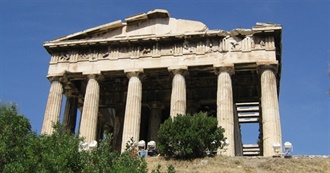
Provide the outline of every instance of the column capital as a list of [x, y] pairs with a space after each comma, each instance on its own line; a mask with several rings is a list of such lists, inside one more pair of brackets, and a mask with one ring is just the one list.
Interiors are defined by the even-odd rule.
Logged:
[[234, 64], [214, 64], [213, 66], [215, 70], [215, 74], [218, 75], [222, 72], [226, 72], [230, 74], [228, 75], [231, 75], [235, 74], [235, 69]]
[[103, 80], [104, 78], [104, 76], [99, 74], [85, 74], [86, 78], [89, 79], [95, 79], [97, 81]]
[[278, 71], [278, 63], [277, 61], [275, 62], [258, 62], [257, 65], [258, 66], [257, 71], [259, 74], [263, 74], [261, 73], [266, 70], [270, 70], [274, 72], [275, 73], [279, 72]]
[[135, 77], [133, 76], [140, 78], [142, 73], [145, 71], [141, 68], [137, 68], [135, 69], [130, 69], [124, 70], [124, 72], [128, 78]]
[[50, 82], [57, 81], [62, 83], [64, 79], [64, 76], [49, 76], [47, 77]]
[[172, 67], [168, 67], [168, 71], [173, 73], [174, 75], [177, 74], [187, 75], [188, 73], [188, 67], [186, 66], [170, 66]]

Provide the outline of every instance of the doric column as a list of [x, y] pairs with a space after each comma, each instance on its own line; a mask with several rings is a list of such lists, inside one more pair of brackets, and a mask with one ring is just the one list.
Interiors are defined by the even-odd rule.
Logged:
[[173, 68], [171, 67], [167, 69], [172, 72], [174, 75], [172, 83], [171, 103], [170, 114], [171, 117], [173, 118], [177, 116], [179, 114], [185, 115], [186, 113], [186, 87], [184, 75], [187, 71], [187, 67], [175, 67]]
[[57, 123], [59, 120], [61, 109], [62, 98], [63, 92], [63, 87], [61, 83], [60, 84], [59, 79], [54, 77], [55, 78], [50, 79], [51, 81], [51, 85], [46, 107], [43, 124], [41, 134], [47, 134], [49, 135], [53, 133], [53, 124]]
[[77, 97], [72, 95], [73, 94], [67, 94], [67, 96], [64, 115], [62, 125], [63, 123], [64, 128], [68, 129], [69, 130], [73, 133], [75, 132], [76, 121], [77, 115], [78, 99]]
[[157, 102], [152, 102], [154, 103], [150, 103], [148, 106], [151, 111], [150, 114], [148, 130], [149, 134], [148, 133], [149, 141], [152, 140], [156, 142], [158, 142], [158, 132], [161, 122], [162, 117], [162, 113], [163, 105], [161, 103]]
[[141, 116], [141, 112], [142, 90], [142, 84], [139, 78], [139, 74], [144, 71], [142, 70], [138, 71], [125, 71], [129, 79], [127, 95], [125, 112], [124, 123], [121, 152], [125, 151], [126, 146], [126, 144], [132, 137], [135, 142], [139, 141], [140, 130]]
[[97, 80], [95, 75], [88, 75], [89, 80], [88, 81], [85, 94], [83, 106], [83, 110], [81, 118], [80, 130], [80, 137], [84, 137], [86, 142], [89, 144], [91, 141], [96, 140], [97, 126], [98, 116], [99, 100], [99, 96], [100, 88]]
[[258, 67], [260, 71], [261, 93], [261, 98], [262, 120], [263, 142], [263, 156], [273, 156], [275, 153], [272, 147], [274, 143], [278, 143], [282, 144], [281, 128], [280, 121], [279, 110], [278, 99], [277, 86], [277, 82], [275, 74], [277, 69], [277, 65], [263, 65]]
[[231, 76], [234, 72], [234, 70], [233, 66], [215, 66], [217, 69], [218, 78], [217, 99], [217, 113], [218, 125], [225, 129], [225, 131], [224, 135], [227, 139], [230, 145], [226, 146], [227, 150], [222, 154], [229, 156], [235, 156], [235, 150], [234, 129], [234, 119], [233, 100], [233, 96], [232, 85]]

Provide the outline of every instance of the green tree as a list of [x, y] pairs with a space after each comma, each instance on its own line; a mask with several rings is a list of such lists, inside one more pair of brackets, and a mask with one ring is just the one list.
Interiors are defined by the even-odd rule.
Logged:
[[[13, 104], [8, 104], [1, 102], [0, 105], [0, 172], [4, 171], [5, 167], [9, 167], [5, 170], [16, 170], [20, 172], [27, 171], [29, 169], [25, 167], [28, 163], [24, 161], [33, 162], [29, 156], [34, 153], [30, 146], [34, 144], [34, 140], [36, 139], [36, 134], [31, 131], [31, 126], [29, 120], [23, 116], [19, 114], [15, 105]], [[25, 163], [23, 164], [16, 164], [18, 163]]]
[[45, 172], [43, 173], [50, 172], [48, 173], [57, 172], [68, 172], [66, 173], [75, 172], [81, 172], [84, 167], [84, 159], [83, 154], [79, 152], [79, 144], [82, 140], [77, 135], [73, 135], [70, 131], [65, 129], [62, 125], [56, 124], [54, 127], [54, 131], [52, 135], [41, 135], [35, 141], [36, 145], [32, 148], [40, 153], [34, 158], [39, 160], [36, 167], [38, 172]]
[[224, 141], [225, 139], [223, 135], [224, 129], [218, 126], [217, 119], [213, 117], [209, 117], [204, 113], [200, 112], [192, 116], [188, 114], [187, 116], [179, 115], [172, 120], [171, 118], [167, 119], [160, 127], [158, 132], [159, 142], [158, 148], [160, 153], [168, 156], [173, 157], [184, 159], [188, 159], [201, 157], [205, 156], [205, 150], [216, 151], [221, 145], [221, 141]]
[[[63, 172], [81, 172], [84, 167], [84, 161], [83, 154], [78, 152], [78, 147], [81, 140], [77, 137], [73, 135], [68, 131], [63, 130], [63, 126], [59, 125], [55, 125], [55, 132], [51, 135], [45, 135], [37, 136], [32, 132], [28, 133], [25, 137], [20, 140], [20, 144], [16, 146], [8, 146], [9, 150], [13, 150], [15, 148], [19, 148], [19, 151], [15, 150], [11, 153], [17, 156], [9, 162], [5, 163], [3, 168], [3, 172], [23, 173], [28, 172], [40, 172], [44, 173]], [[3, 158], [7, 159], [11, 157], [5, 156]], [[10, 134], [14, 136], [16, 134]], [[3, 134], [0, 136], [4, 136]]]

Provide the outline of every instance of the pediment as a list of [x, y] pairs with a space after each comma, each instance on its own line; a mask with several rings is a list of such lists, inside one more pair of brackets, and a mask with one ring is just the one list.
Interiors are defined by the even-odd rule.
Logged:
[[187, 20], [171, 18], [168, 12], [165, 10], [156, 9], [147, 13], [144, 13], [132, 16], [125, 19], [125, 23], [119, 20], [92, 28], [79, 32], [50, 41], [45, 43], [59, 43], [75, 41], [94, 40], [107, 40], [111, 39], [132, 38], [142, 36], [161, 36], [183, 34], [199, 32], [204, 32], [208, 30], [206, 25], [198, 21]]

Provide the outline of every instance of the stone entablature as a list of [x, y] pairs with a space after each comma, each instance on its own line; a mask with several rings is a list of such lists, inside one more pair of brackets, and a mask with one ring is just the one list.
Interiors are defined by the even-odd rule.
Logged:
[[126, 18], [126, 23], [118, 21], [103, 25], [80, 32], [44, 43], [44, 46], [51, 55], [50, 66], [48, 76], [56, 76], [61, 75], [65, 72], [89, 74], [92, 73], [99, 73], [103, 71], [122, 70], [129, 68], [159, 68], [172, 66], [172, 64], [176, 64], [189, 66], [212, 65], [215, 63], [246, 63], [260, 61], [279, 61], [277, 55], [280, 47], [281, 31], [281, 25], [264, 23], [259, 23], [251, 29], [235, 29], [229, 32], [221, 30], [210, 30], [202, 22], [170, 18], [168, 12], [164, 10], [153, 10], [146, 14], [142, 14]]
[[[129, 45], [125, 44], [124, 45], [116, 44], [105, 45], [102, 48], [99, 44], [97, 50], [94, 48], [90, 48], [85, 45], [75, 44], [79, 47], [68, 46], [66, 51], [64, 46], [61, 51], [52, 53], [51, 64], [61, 62], [76, 62], [88, 60], [91, 61], [107, 59], [109, 60], [126, 59], [133, 59], [150, 57], [171, 56], [194, 55], [203, 55], [217, 52], [222, 53], [233, 52], [267, 50], [275, 50], [274, 38], [271, 36], [263, 38], [255, 36], [247, 36], [243, 39], [235, 36], [227, 36], [224, 38], [203, 38], [204, 34], [202, 35], [193, 35], [196, 36], [202, 36], [202, 40], [197, 40], [186, 38], [179, 39], [175, 37], [177, 40], [168, 41], [165, 39], [160, 39], [157, 41], [140, 41], [138, 44], [128, 40]], [[89, 46], [93, 47], [93, 43]]]
[[[61, 51], [51, 53], [52, 55], [48, 76], [56, 76], [65, 72], [79, 73], [100, 73], [101, 71], [122, 70], [129, 68], [159, 68], [171, 66], [173, 64], [177, 64], [189, 66], [212, 65], [215, 63], [244, 63], [260, 61], [276, 61], [276, 52], [274, 38], [270, 36], [264, 38], [248, 36], [243, 39], [229, 36], [224, 38], [207, 38], [203, 37], [198, 40], [191, 39], [179, 39], [170, 41], [164, 40], [160, 40], [156, 42], [141, 42], [137, 44], [130, 43], [129, 45], [125, 44], [110, 45], [102, 47], [101, 45], [88, 47], [84, 46], [62, 48]], [[91, 67], [98, 69], [98, 71], [94, 72]], [[152, 65], [149, 61], [153, 61]]]

